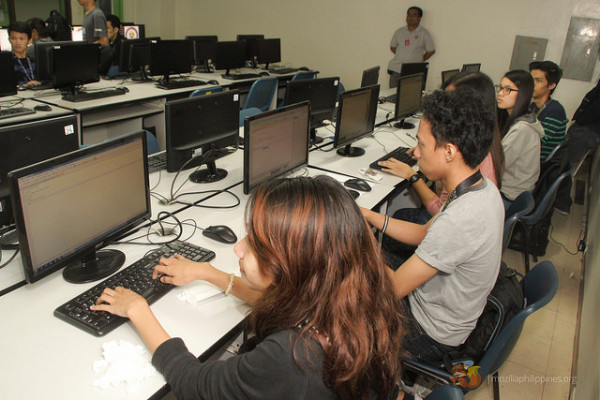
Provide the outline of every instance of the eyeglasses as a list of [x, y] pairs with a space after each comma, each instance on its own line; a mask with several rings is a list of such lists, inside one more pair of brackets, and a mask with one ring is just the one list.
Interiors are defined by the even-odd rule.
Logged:
[[520, 90], [512, 88], [511, 87], [498, 85], [494, 85], [496, 90], [496, 93], [500, 94], [507, 95], [514, 91], [517, 92]]

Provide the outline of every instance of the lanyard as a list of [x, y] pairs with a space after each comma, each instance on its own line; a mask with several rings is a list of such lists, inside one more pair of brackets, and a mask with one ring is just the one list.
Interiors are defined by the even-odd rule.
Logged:
[[29, 59], [27, 56], [27, 61], [29, 68], [29, 74], [28, 72], [24, 65], [23, 65], [21, 60], [18, 56], [17, 58], [18, 62], [23, 70], [29, 82], [34, 80], [33, 75], [33, 70]]
[[443, 212], [447, 207], [449, 203], [464, 194], [472, 190], [472, 186], [482, 178], [480, 170], [477, 170], [474, 174], [470, 176], [457, 185], [453, 192], [448, 196], [441, 209]]

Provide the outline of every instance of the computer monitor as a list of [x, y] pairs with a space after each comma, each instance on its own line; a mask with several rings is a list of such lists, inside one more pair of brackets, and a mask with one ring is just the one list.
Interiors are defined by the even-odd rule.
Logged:
[[369, 86], [376, 85], [378, 84], [380, 68], [380, 66], [376, 66], [365, 70], [363, 71], [361, 83], [361, 87], [365, 87]]
[[119, 236], [150, 218], [151, 213], [150, 204], [146, 141], [142, 131], [47, 160], [9, 173], [9, 182], [26, 281], [32, 283], [62, 268], [65, 280], [76, 283], [89, 282], [103, 278], [115, 272], [125, 262], [125, 256], [120, 250], [98, 250]]
[[67, 93], [73, 94], [79, 91], [80, 86], [89, 83], [99, 81], [100, 77], [98, 70], [100, 59], [100, 47], [98, 44], [83, 42], [74, 42], [70, 45], [61, 45], [52, 47], [52, 86]]
[[16, 124], [0, 127], [0, 226], [14, 223], [9, 194], [9, 187], [7, 177], [8, 172], [20, 168], [78, 149], [79, 141], [77, 118], [73, 115], [46, 119], [38, 121]]
[[189, 176], [193, 182], [212, 182], [220, 180], [227, 176], [227, 171], [216, 167], [215, 163], [217, 159], [231, 153], [226, 148], [230, 146], [237, 146], [239, 130], [240, 94], [236, 89], [223, 92], [170, 101], [166, 103], [165, 111], [166, 117], [166, 138], [167, 172], [173, 172], [206, 164], [207, 168], [196, 171]]
[[141, 39], [145, 38], [145, 26], [137, 24], [129, 24], [125, 25], [121, 24], [122, 34], [125, 39], [130, 40]]
[[246, 58], [246, 51], [247, 45], [245, 41], [219, 41], [217, 43], [215, 63], [215, 68], [219, 70], [227, 70], [223, 76], [230, 76], [230, 70], [244, 67], [244, 65]]
[[270, 39], [257, 40], [257, 56], [256, 58], [257, 64], [265, 64], [265, 69], [268, 69], [270, 63], [276, 63], [281, 61], [281, 44], [279, 38], [268, 38]]
[[34, 52], [36, 64], [36, 73], [35, 75], [37, 79], [42, 82], [47, 82], [51, 80], [53, 75], [52, 52], [54, 47], [57, 46], [70, 45], [75, 43], [71, 41], [38, 41], [34, 43]]
[[258, 41], [264, 39], [264, 34], [238, 34], [236, 38], [238, 41], [242, 41], [246, 42], [246, 54], [245, 61], [250, 61], [252, 67], [257, 67], [256, 59], [258, 55]]
[[151, 64], [151, 42], [160, 40], [160, 38], [148, 38], [146, 39], [135, 39], [123, 41], [121, 45], [121, 50], [119, 58], [119, 71], [127, 73], [136, 74], [136, 76], [132, 76], [132, 80], [148, 80], [145, 70], [147, 65]]
[[11, 52], [7, 51], [0, 51], [0, 75], [3, 79], [0, 79], [0, 97], [12, 95], [17, 94], [17, 82], [14, 73], [13, 56]]
[[479, 72], [481, 67], [481, 63], [473, 63], [471, 64], [463, 64], [461, 71], [462, 72]]
[[442, 88], [445, 88], [446, 85], [449, 80], [460, 72], [459, 69], [453, 69], [444, 71], [441, 72], [442, 84]]
[[402, 64], [400, 75], [403, 76], [413, 75], [422, 73], [423, 75], [422, 87], [421, 91], [425, 91], [428, 71], [428, 67], [429, 63], [427, 62], [421, 62], [419, 63], [406, 63]]
[[71, 40], [74, 41], [84, 41], [84, 30], [83, 26], [79, 25], [72, 25], [71, 28]]
[[310, 106], [308, 102], [302, 102], [252, 116], [245, 119], [244, 130], [244, 193], [248, 194], [254, 188], [264, 181], [288, 174], [298, 168], [305, 167], [308, 163], [309, 137], [309, 126]]
[[375, 121], [377, 110], [380, 85], [373, 85], [362, 88], [343, 92], [340, 96], [339, 104], [337, 112], [336, 126], [334, 140], [334, 147], [339, 155], [349, 157], [356, 157], [364, 154], [365, 150], [361, 148], [351, 146], [352, 143], [372, 133], [374, 129]]
[[9, 39], [8, 28], [0, 27], [0, 50], [3, 51], [12, 51], [12, 46], [10, 43]]
[[396, 94], [395, 113], [395, 119], [400, 121], [393, 125], [398, 128], [410, 129], [414, 128], [414, 124], [408, 123], [404, 121], [404, 119], [421, 110], [422, 89], [424, 78], [424, 74], [418, 74], [400, 77], [399, 80]]
[[162, 76], [161, 81], [168, 82], [171, 74], [191, 73], [192, 62], [192, 43], [186, 40], [162, 40], [151, 42], [151, 50], [150, 73], [154, 76]]
[[209, 35], [205, 36], [186, 36], [185, 39], [191, 41], [192, 43], [194, 65], [200, 65], [204, 68], [204, 72], [211, 72], [211, 63], [216, 59], [218, 36], [214, 35]]
[[335, 109], [338, 95], [339, 85], [339, 77], [332, 77], [328, 78], [324, 78], [301, 80], [293, 80], [288, 82], [286, 90], [285, 104], [288, 105], [308, 100], [311, 106], [311, 140], [315, 143], [320, 143], [322, 139], [316, 137], [316, 128], [320, 125], [323, 120], [327, 119], [331, 120]]

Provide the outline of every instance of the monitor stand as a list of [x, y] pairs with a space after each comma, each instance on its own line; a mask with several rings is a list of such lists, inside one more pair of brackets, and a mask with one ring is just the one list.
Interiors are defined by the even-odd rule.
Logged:
[[316, 128], [310, 128], [310, 144], [313, 145], [318, 144], [324, 141], [324, 139], [316, 135]]
[[17, 249], [19, 246], [19, 242], [17, 233], [16, 229], [14, 229], [4, 233], [0, 238], [0, 249], [6, 250], [10, 250]]
[[356, 157], [361, 156], [365, 154], [365, 150], [363, 148], [355, 147], [350, 146], [352, 145], [348, 145], [344, 147], [337, 150], [337, 154], [338, 154], [345, 157]]
[[189, 177], [190, 181], [197, 183], [209, 183], [218, 181], [224, 179], [228, 174], [227, 170], [217, 168], [214, 160], [206, 162], [207, 168], [193, 172]]
[[413, 129], [415, 128], [415, 124], [411, 123], [405, 121], [405, 119], [403, 119], [398, 122], [394, 124], [394, 127], [400, 129]]
[[86, 283], [95, 281], [106, 277], [117, 271], [125, 263], [125, 254], [119, 250], [109, 249], [103, 249], [85, 255], [80, 259], [67, 266], [63, 271], [63, 276], [66, 281], [72, 283]]

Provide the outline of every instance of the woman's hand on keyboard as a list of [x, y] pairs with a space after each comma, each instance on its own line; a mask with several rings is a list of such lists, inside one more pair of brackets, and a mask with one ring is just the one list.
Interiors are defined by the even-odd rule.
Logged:
[[89, 310], [98, 311], [106, 311], [121, 317], [130, 318], [132, 312], [137, 309], [150, 308], [143, 297], [131, 290], [120, 287], [116, 287], [115, 289], [105, 288], [96, 303], [96, 305], [91, 306]]
[[389, 160], [384, 161], [380, 161], [378, 164], [382, 166], [382, 170], [384, 171], [405, 179], [409, 179], [416, 172], [409, 165], [394, 158], [390, 158]]
[[180, 255], [177, 254], [169, 258], [161, 258], [158, 265], [155, 266], [153, 273], [153, 279], [159, 278], [162, 283], [171, 284], [177, 286], [183, 286], [197, 280], [207, 280], [206, 273], [210, 268], [214, 268], [208, 263], [201, 263], [190, 260]]

